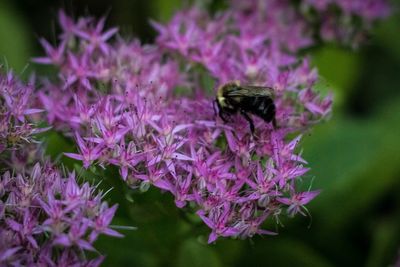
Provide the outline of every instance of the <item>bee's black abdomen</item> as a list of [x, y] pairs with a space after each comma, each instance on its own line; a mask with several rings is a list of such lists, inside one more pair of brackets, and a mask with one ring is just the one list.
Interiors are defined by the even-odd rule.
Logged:
[[234, 82], [226, 83], [218, 88], [216, 100], [219, 111], [219, 115], [225, 123], [227, 120], [227, 116], [239, 112], [249, 123], [251, 131], [254, 134], [255, 129], [253, 121], [249, 115], [252, 114], [262, 119], [268, 123], [272, 122], [275, 129], [277, 125], [275, 117], [276, 109], [273, 99], [274, 95], [273, 88], [269, 87], [245, 85], [240, 85], [240, 82], [236, 81]]
[[273, 121], [275, 118], [275, 106], [273, 101], [270, 97], [264, 96], [257, 96], [259, 97], [246, 98], [242, 99], [241, 106], [241, 108], [243, 111], [251, 113], [263, 119], [264, 121], [269, 122]]

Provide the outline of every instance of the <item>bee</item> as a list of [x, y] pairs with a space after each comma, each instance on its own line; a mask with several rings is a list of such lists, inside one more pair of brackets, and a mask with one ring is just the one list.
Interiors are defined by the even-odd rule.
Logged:
[[228, 121], [227, 117], [239, 112], [248, 122], [253, 135], [255, 130], [253, 119], [249, 116], [249, 113], [257, 116], [263, 119], [266, 123], [272, 123], [275, 129], [277, 125], [275, 117], [276, 109], [273, 98], [274, 96], [273, 89], [269, 87], [245, 85], [241, 85], [239, 81], [235, 81], [233, 82], [229, 82], [220, 86], [217, 91], [217, 95], [215, 101], [219, 110], [218, 116], [226, 123]]

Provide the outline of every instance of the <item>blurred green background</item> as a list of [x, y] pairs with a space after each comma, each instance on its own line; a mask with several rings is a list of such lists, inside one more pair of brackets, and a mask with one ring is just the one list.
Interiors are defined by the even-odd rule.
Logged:
[[[313, 218], [300, 217], [284, 221], [285, 227], [279, 229], [279, 235], [274, 237], [256, 237], [251, 240], [219, 240], [216, 245], [206, 245], [207, 229], [201, 224], [187, 223], [197, 219], [181, 213], [173, 204], [172, 198], [155, 190], [142, 194], [126, 189], [114, 169], [109, 169], [104, 187], [114, 187], [108, 201], [121, 204], [114, 225], [132, 225], [139, 228], [135, 231], [121, 230], [125, 235], [125, 239], [101, 238], [96, 245], [99, 251], [107, 256], [104, 266], [192, 266], [214, 266], [389, 266], [399, 257], [400, 241], [400, 25], [400, 16], [396, 14], [376, 25], [367, 43], [355, 52], [332, 44], [319, 47], [312, 51], [314, 65], [318, 67], [325, 83], [333, 89], [335, 96], [334, 115], [330, 121], [318, 126], [303, 140], [304, 156], [309, 162], [312, 170], [308, 176], [313, 179], [313, 188], [321, 188], [323, 193], [308, 206]], [[38, 43], [39, 36], [55, 42], [57, 29], [57, 10], [63, 8], [74, 17], [91, 14], [97, 17], [108, 14], [107, 25], [118, 25], [123, 36], [138, 37], [144, 42], [151, 42], [156, 34], [147, 23], [149, 18], [166, 21], [176, 9], [185, 5], [181, 0], [124, 1], [120, 0], [109, 1], [101, 0], [62, 1], [46, 0], [35, 1], [21, 0], [0, 0], [0, 62], [24, 76], [33, 71], [43, 74], [49, 70], [28, 63], [31, 57], [44, 54]], [[53, 132], [49, 142], [49, 153], [53, 155], [71, 148], [71, 143]]]

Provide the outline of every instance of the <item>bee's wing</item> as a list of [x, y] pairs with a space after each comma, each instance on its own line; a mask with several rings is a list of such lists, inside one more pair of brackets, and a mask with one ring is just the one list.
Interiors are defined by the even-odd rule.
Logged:
[[258, 86], [254, 86], [240, 85], [234, 89], [229, 91], [224, 94], [228, 97], [250, 97], [265, 96], [272, 97], [273, 95], [273, 88], [269, 87]]

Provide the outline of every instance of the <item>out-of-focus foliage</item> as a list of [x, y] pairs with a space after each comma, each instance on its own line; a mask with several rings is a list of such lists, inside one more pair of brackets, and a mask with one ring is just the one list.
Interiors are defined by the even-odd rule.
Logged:
[[0, 64], [13, 69], [19, 72], [28, 64], [30, 56], [32, 55], [31, 44], [29, 30], [26, 23], [18, 12], [6, 1], [0, 1], [0, 36], [1, 40], [0, 45]]
[[[174, 205], [171, 196], [152, 190], [143, 195], [126, 188], [123, 183], [113, 177], [119, 175], [117, 169], [107, 169], [109, 178], [101, 185], [105, 188], [114, 187], [107, 200], [121, 204], [113, 225], [133, 225], [138, 227], [138, 231], [124, 231], [125, 238], [114, 240], [104, 237], [97, 242], [96, 247], [107, 256], [104, 266], [286, 266], [387, 266], [396, 260], [400, 246], [400, 83], [400, 16], [394, 12], [391, 18], [376, 25], [367, 43], [356, 52], [330, 44], [315, 48], [314, 63], [319, 69], [327, 85], [333, 88], [336, 98], [333, 119], [310, 132], [312, 138], [304, 137], [304, 155], [308, 160], [312, 169], [310, 175], [315, 176], [313, 187], [322, 189], [320, 196], [313, 201], [309, 208], [312, 218], [300, 218], [284, 222], [277, 237], [255, 237], [252, 241], [222, 240], [215, 245], [207, 245], [207, 230], [193, 218], [180, 212]], [[176, 0], [138, 1], [77, 1], [67, 4], [55, 1], [43, 1], [33, 4], [26, 0], [12, 1], [2, 0], [0, 4], [0, 54], [2, 63], [6, 57], [10, 68], [22, 70], [29, 57], [43, 54], [36, 41], [39, 35], [51, 40], [54, 35], [53, 24], [57, 9], [64, 6], [72, 14], [92, 14], [98, 17], [108, 12], [108, 25], [121, 25], [123, 34], [138, 35], [144, 42], [154, 39], [154, 32], [147, 23], [149, 17], [161, 20], [167, 20], [174, 10], [185, 3]], [[50, 132], [49, 154], [55, 156], [62, 151], [73, 151], [73, 145], [60, 136]], [[75, 167], [65, 157], [61, 161], [71, 168]], [[224, 1], [214, 1], [213, 7], [221, 6]], [[88, 172], [92, 178], [96, 180], [96, 173]], [[34, 11], [41, 11], [45, 15], [37, 16]]]

